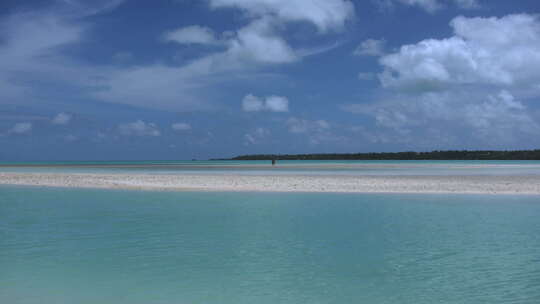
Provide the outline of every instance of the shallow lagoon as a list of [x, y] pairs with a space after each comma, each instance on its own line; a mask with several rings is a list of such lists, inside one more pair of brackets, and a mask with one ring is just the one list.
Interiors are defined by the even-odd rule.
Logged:
[[0, 303], [536, 303], [540, 302], [540, 196], [311, 194], [144, 192], [12, 187], [0, 187]]
[[528, 175], [540, 175], [540, 161], [481, 161], [477, 160], [469, 161], [395, 160], [378, 160], [372, 161], [352, 160], [348, 161], [280, 160], [276, 166], [271, 166], [271, 161], [174, 161], [92, 162], [38, 162], [16, 163], [0, 163], [0, 172], [41, 173], [86, 173], [109, 174], [202, 174], [217, 175], [221, 174], [254, 175], [336, 175], [369, 176], [378, 175], [395, 176], [432, 175], [436, 176], [469, 175]]

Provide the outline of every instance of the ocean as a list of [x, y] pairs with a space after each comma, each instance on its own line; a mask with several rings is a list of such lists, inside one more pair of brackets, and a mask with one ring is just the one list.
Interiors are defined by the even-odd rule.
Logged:
[[271, 166], [271, 161], [111, 161], [89, 162], [36, 162], [14, 163], [0, 163], [0, 172], [94, 173], [145, 174], [213, 174], [267, 175], [388, 175], [540, 175], [540, 161], [436, 161], [426, 160], [398, 161], [394, 160], [358, 161], [339, 161], [285, 160], [277, 162], [277, 166]]
[[453, 303], [540, 303], [540, 196], [443, 195], [280, 193], [204, 193], [74, 189], [1, 186], [0, 191], [0, 303], [20, 304], [47, 303], [128, 303], [132, 304], [207, 303], [273, 303]]

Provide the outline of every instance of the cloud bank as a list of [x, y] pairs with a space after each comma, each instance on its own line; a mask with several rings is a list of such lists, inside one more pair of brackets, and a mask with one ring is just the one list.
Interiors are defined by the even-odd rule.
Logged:
[[[377, 126], [391, 130], [402, 140], [430, 139], [433, 143], [442, 138], [453, 139], [458, 132], [467, 133], [469, 142], [478, 142], [492, 146], [502, 146], [526, 141], [534, 134], [538, 134], [540, 127], [531, 114], [525, 100], [540, 98], [540, 29], [538, 15], [519, 14], [495, 18], [478, 18], [457, 17], [449, 23], [454, 32], [453, 36], [443, 39], [430, 39], [403, 46], [397, 52], [383, 56], [379, 61], [384, 70], [379, 77], [384, 93], [372, 104], [354, 104], [343, 107], [347, 111], [373, 117]], [[425, 130], [426, 125], [430, 127], [431, 131]]]

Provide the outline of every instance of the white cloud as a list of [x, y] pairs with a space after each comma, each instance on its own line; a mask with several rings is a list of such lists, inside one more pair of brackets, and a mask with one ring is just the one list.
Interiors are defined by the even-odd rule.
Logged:
[[53, 15], [42, 15], [30, 13], [12, 15], [2, 22], [2, 34], [6, 40], [2, 47], [2, 57], [8, 56], [13, 61], [9, 62], [1, 61], [4, 63], [19, 64], [22, 60], [34, 58], [38, 56], [50, 56], [55, 47], [78, 41], [80, 39], [82, 28], [74, 26], [70, 26], [55, 16]]
[[163, 37], [165, 41], [173, 42], [181, 44], [216, 44], [220, 42], [216, 37], [212, 29], [196, 25], [193, 25], [165, 33]]
[[448, 4], [452, 4], [462, 9], [475, 9], [481, 7], [477, 0], [380, 0], [378, 3], [384, 7], [392, 7], [394, 2], [398, 2], [405, 5], [417, 6], [421, 8], [430, 13], [433, 13], [443, 8]]
[[14, 103], [27, 101], [30, 92], [28, 83], [38, 78], [41, 83], [54, 81], [50, 75], [55, 75], [54, 79], [67, 80], [74, 82], [78, 81], [81, 77], [69, 72], [69, 68], [62, 64], [57, 51], [59, 47], [80, 41], [81, 36], [84, 29], [82, 26], [71, 26], [53, 14], [17, 13], [4, 18], [0, 22], [0, 38], [3, 42], [0, 46], [0, 85], [2, 96], [0, 103]]
[[357, 47], [353, 53], [354, 55], [359, 56], [379, 56], [384, 55], [385, 51], [385, 47], [386, 41], [383, 39], [378, 40], [374, 39], [369, 39], [364, 41]]
[[17, 123], [6, 133], [11, 134], [23, 134], [30, 133], [32, 130], [33, 125], [29, 122], [20, 122], [22, 123]]
[[72, 115], [68, 113], [59, 113], [52, 119], [52, 123], [55, 124], [60, 125], [64, 125], [68, 124], [71, 120], [72, 119]]
[[270, 96], [266, 98], [265, 106], [266, 105], [267, 110], [274, 112], [288, 112], [289, 110], [288, 106], [289, 102], [287, 98], [286, 97], [278, 96]]
[[510, 92], [503, 90], [496, 93], [487, 95], [480, 91], [459, 91], [431, 92], [415, 95], [395, 95], [386, 100], [379, 101], [369, 104], [355, 104], [343, 106], [343, 110], [372, 117], [376, 123], [377, 129], [373, 131], [384, 141], [415, 142], [430, 142], [426, 145], [432, 148], [438, 144], [453, 138], [462, 146], [467, 144], [497, 147], [506, 147], [510, 144], [514, 144], [529, 140], [540, 131], [540, 125], [532, 118], [526, 105], [516, 99]]
[[469, 104], [464, 107], [464, 115], [466, 123], [475, 129], [481, 137], [494, 137], [498, 140], [513, 137], [517, 134], [537, 134], [540, 130], [540, 126], [529, 116], [526, 108], [521, 102], [516, 100], [514, 96], [507, 91], [503, 90], [494, 96], [490, 95], [485, 102], [477, 104]]
[[128, 136], [160, 136], [161, 134], [156, 124], [152, 123], [147, 123], [141, 120], [136, 120], [138, 121], [128, 123], [120, 124], [118, 126], [118, 130], [121, 135]]
[[262, 17], [274, 16], [285, 22], [296, 21], [304, 21], [314, 24], [320, 32], [326, 32], [330, 30], [342, 30], [347, 20], [351, 19], [354, 15], [354, 6], [352, 2], [348, 0], [210, 0], [210, 3], [213, 8], [228, 7], [235, 7], [243, 10], [251, 17], [259, 18]]
[[313, 132], [317, 132], [326, 130], [330, 129], [330, 125], [327, 121], [323, 120], [313, 120], [299, 119], [295, 117], [290, 117], [287, 122], [287, 125], [289, 132], [298, 134], [302, 133]]
[[420, 7], [424, 9], [429, 12], [433, 12], [443, 7], [443, 5], [438, 1], [440, 0], [397, 0], [400, 2], [407, 5], [415, 5]]
[[264, 100], [258, 97], [251, 94], [248, 94], [243, 98], [242, 103], [242, 107], [243, 111], [250, 112], [254, 112], [263, 111], [265, 108]]
[[228, 41], [228, 49], [222, 58], [235, 64], [239, 62], [250, 60], [248, 61], [270, 64], [294, 62], [299, 59], [294, 50], [288, 45], [286, 41], [275, 33], [275, 20], [271, 18], [262, 18], [255, 21], [237, 31], [236, 36]]
[[382, 91], [374, 102], [343, 106], [345, 111], [361, 114], [372, 118], [378, 128], [375, 133], [386, 132], [378, 135], [382, 142], [423, 142], [432, 147], [453, 141], [462, 145], [493, 147], [505, 147], [531, 141], [540, 131], [539, 123], [526, 103], [540, 97], [538, 82], [540, 78], [540, 22], [537, 16], [521, 14], [495, 18], [476, 18], [456, 17], [450, 24], [454, 31], [454, 35], [445, 39], [427, 39], [414, 44], [402, 46], [397, 52], [383, 56], [379, 61], [384, 70], [379, 76], [383, 88], [390, 89]]
[[[120, 5], [123, 1], [100, 1], [67, 0], [62, 2], [61, 9], [55, 9], [13, 14], [3, 18], [0, 24], [0, 90], [1, 94], [0, 103], [37, 103], [45, 91], [50, 95], [50, 88], [56, 86], [66, 88], [65, 92], [78, 92], [65, 99], [90, 99], [150, 108], [173, 109], [183, 111], [202, 110], [214, 107], [211, 100], [217, 93], [207, 89], [217, 83], [230, 80], [230, 74], [241, 75], [245, 73], [255, 74], [262, 69], [271, 65], [291, 63], [311, 54], [300, 46], [293, 48], [281, 33], [288, 23], [301, 21], [313, 24], [321, 33], [340, 30], [354, 14], [353, 2], [343, 0], [273, 1], [209, 1], [211, 8], [236, 8], [244, 12], [247, 23], [241, 28], [217, 35], [211, 29], [196, 25], [165, 34], [167, 38], [183, 43], [218, 43], [224, 48], [179, 66], [168, 65], [158, 57], [154, 63], [135, 66], [129, 64], [132, 53], [120, 53], [111, 57], [111, 65], [91, 65], [84, 61], [78, 61], [64, 53], [65, 46], [75, 45], [84, 40], [88, 23], [81, 22], [79, 17], [109, 11]], [[310, 46], [311, 50], [323, 51], [315, 46]], [[303, 8], [297, 12], [291, 8]]]
[[193, 95], [201, 85], [199, 78], [208, 75], [207, 67], [203, 61], [199, 65], [195, 64], [189, 66], [179, 67], [170, 67], [163, 65], [151, 65], [132, 68], [120, 69], [110, 71], [102, 81], [102, 89], [94, 92], [93, 97], [105, 101], [116, 103], [128, 104], [142, 107], [153, 108], [191, 110], [204, 108], [205, 104]]
[[251, 145], [258, 144], [270, 135], [270, 131], [268, 129], [259, 127], [260, 128], [257, 128], [252, 132], [245, 134], [244, 137], [245, 142], [243, 143], [246, 145]]
[[177, 122], [179, 123], [173, 123], [171, 126], [172, 129], [176, 131], [187, 131], [192, 129], [191, 125], [187, 123], [181, 122]]
[[382, 57], [380, 61], [386, 70], [380, 76], [384, 87], [408, 88], [416, 90], [433, 90], [446, 89], [453, 85], [465, 85], [469, 84], [517, 87], [530, 85], [537, 82], [540, 77], [540, 23], [537, 16], [522, 14], [520, 15], [511, 15], [500, 18], [476, 18], [456, 17], [451, 23], [455, 35], [449, 38], [440, 40], [432, 39], [422, 41], [418, 43], [401, 47], [399, 52]]
[[265, 65], [288, 63], [299, 59], [295, 52], [284, 40], [275, 33], [272, 18], [263, 18], [252, 22], [239, 30], [223, 43], [228, 49], [195, 60], [181, 67], [171, 67], [163, 65], [152, 65], [126, 69], [120, 69], [108, 72], [102, 85], [104, 89], [95, 93], [94, 97], [111, 102], [124, 103], [145, 107], [164, 108], [180, 108], [184, 110], [204, 109], [205, 104], [201, 102], [201, 96], [208, 93], [203, 89], [219, 79], [229, 79], [230, 75], [224, 73], [234, 71], [239, 72], [252, 70]]
[[250, 112], [268, 111], [273, 112], [288, 112], [289, 110], [288, 106], [290, 101], [285, 97], [272, 95], [264, 98], [255, 96], [250, 93], [243, 98], [242, 103], [242, 107], [243, 111]]
[[72, 13], [76, 15], [83, 16], [87, 16], [92, 15], [109, 12], [111, 11], [126, 1], [124, 0], [58, 0], [57, 3], [65, 5], [60, 9], [66, 9]]

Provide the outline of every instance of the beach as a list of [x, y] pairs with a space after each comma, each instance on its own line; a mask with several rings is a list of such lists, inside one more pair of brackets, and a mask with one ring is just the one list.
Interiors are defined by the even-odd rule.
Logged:
[[472, 161], [418, 162], [281, 162], [276, 166], [254, 162], [178, 162], [27, 164], [0, 167], [0, 231], [6, 231], [0, 256], [0, 302], [5, 303], [183, 303], [417, 303], [421, 304], [440, 303], [507, 303], [510, 296], [515, 303], [537, 303], [540, 298], [540, 264], [537, 257], [540, 249], [537, 233], [540, 228], [540, 167], [538, 162], [476, 162]]
[[439, 193], [472, 194], [512, 194], [535, 195], [540, 194], [540, 175], [521, 176], [517, 175], [500, 176], [484, 175], [358, 175], [253, 175], [231, 174], [185, 174], [181, 173], [171, 174], [140, 174], [74, 173], [32, 173], [4, 172], [0, 175], [0, 185], [16, 185], [50, 187], [72, 187], [79, 188], [148, 190], [169, 191], [248, 191], [279, 192], [308, 192], [363, 193]]

